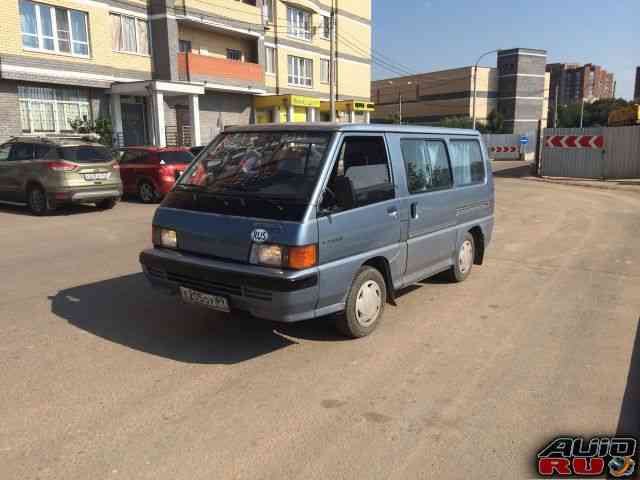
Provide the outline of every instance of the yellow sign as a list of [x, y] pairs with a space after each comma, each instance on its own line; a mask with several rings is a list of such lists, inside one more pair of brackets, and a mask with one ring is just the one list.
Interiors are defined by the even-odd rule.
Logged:
[[290, 105], [297, 107], [303, 107], [320, 108], [320, 100], [315, 98], [295, 95], [291, 95], [289, 99]]

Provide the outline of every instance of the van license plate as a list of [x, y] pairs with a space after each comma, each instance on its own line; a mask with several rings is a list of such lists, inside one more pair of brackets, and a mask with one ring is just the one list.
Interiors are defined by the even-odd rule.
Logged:
[[201, 305], [216, 310], [226, 312], [230, 311], [229, 305], [227, 299], [224, 297], [204, 293], [184, 287], [180, 287], [181, 297], [186, 302]]
[[104, 173], [90, 173], [84, 174], [84, 176], [85, 180], [90, 181], [101, 180], [105, 180], [109, 179], [110, 176], [110, 172], [106, 172]]

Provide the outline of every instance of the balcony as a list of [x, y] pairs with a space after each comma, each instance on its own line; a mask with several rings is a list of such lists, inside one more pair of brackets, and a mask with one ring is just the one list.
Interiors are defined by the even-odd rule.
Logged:
[[222, 90], [237, 91], [241, 90], [263, 92], [265, 84], [264, 79], [264, 70], [262, 65], [191, 53], [178, 53], [178, 65], [179, 79], [183, 81], [196, 82], [205, 82], [205, 87]]

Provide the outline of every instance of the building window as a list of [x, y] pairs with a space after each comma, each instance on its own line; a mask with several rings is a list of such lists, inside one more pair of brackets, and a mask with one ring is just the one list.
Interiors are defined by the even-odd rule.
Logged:
[[328, 59], [321, 59], [320, 62], [320, 82], [325, 83], [329, 83], [330, 81], [330, 60]]
[[323, 14], [322, 18], [321, 33], [321, 38], [326, 39], [330, 39], [330, 17], [328, 16], [324, 16]]
[[274, 21], [274, 9], [273, 0], [264, 0], [263, 2], [263, 6], [264, 10], [263, 12], [264, 18], [267, 23], [273, 23]]
[[53, 133], [73, 131], [72, 122], [79, 120], [91, 120], [89, 96], [86, 91], [76, 88], [53, 88], [29, 86], [18, 86], [18, 93], [22, 132], [27, 133]]
[[240, 50], [227, 48], [226, 53], [227, 59], [237, 61], [241, 61], [242, 59], [242, 53]]
[[124, 53], [130, 53], [144, 55], [149, 55], [149, 39], [148, 26], [147, 21], [134, 17], [117, 14], [111, 14], [112, 30], [112, 47], [113, 51]]
[[275, 56], [275, 48], [271, 47], [266, 47], [265, 49], [266, 53], [265, 58], [266, 56], [266, 64], [265, 69], [266, 73], [273, 74], [275, 74], [276, 57]]
[[190, 40], [179, 40], [179, 52], [182, 53], [191, 53], [192, 49], [192, 45]]
[[311, 40], [311, 14], [304, 10], [289, 6], [287, 7], [288, 23], [288, 35], [292, 37], [303, 39], [309, 41]]
[[312, 87], [313, 83], [313, 64], [312, 60], [290, 55], [288, 57], [288, 83], [291, 85], [295, 85], [308, 87]]
[[20, 12], [23, 48], [40, 50], [85, 57], [89, 57], [88, 22], [86, 13], [78, 11], [36, 3], [26, 0], [20, 0]]

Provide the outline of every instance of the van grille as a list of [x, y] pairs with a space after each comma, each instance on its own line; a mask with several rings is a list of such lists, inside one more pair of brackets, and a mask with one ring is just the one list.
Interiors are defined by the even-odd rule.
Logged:
[[167, 280], [175, 282], [183, 286], [214, 294], [242, 296], [242, 290], [240, 286], [235, 286], [219, 282], [215, 282], [169, 272], [167, 272], [166, 275]]

